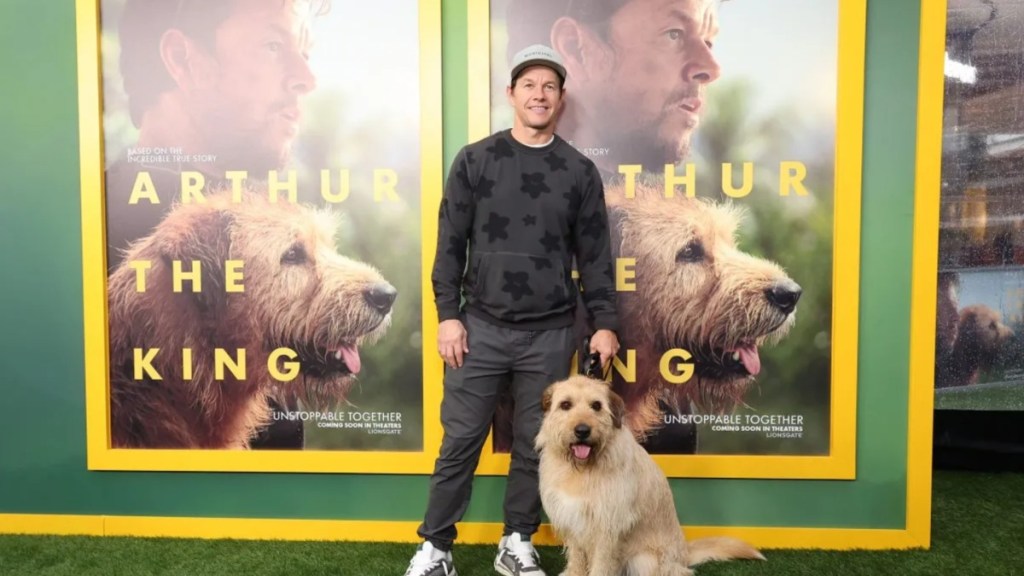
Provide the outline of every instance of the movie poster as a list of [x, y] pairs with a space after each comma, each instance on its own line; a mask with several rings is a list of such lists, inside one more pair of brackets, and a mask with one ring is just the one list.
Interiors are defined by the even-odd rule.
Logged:
[[[626, 0], [615, 2], [529, 0], [490, 0], [490, 132], [511, 128], [513, 111], [506, 97], [510, 56], [532, 43], [549, 44], [561, 54], [568, 70], [565, 104], [556, 132], [595, 162], [603, 175], [616, 259], [622, 347], [611, 373], [613, 385], [633, 412], [649, 411], [630, 423], [646, 433], [644, 445], [654, 455], [829, 456], [834, 448], [833, 409], [838, 383], [834, 370], [837, 301], [834, 280], [839, 269], [857, 268], [856, 259], [837, 262], [837, 161], [839, 113], [840, 2], [815, 0], [734, 1]], [[838, 410], [853, 410], [845, 401]]]
[[242, 2], [199, 0], [103, 0], [99, 1], [104, 218], [109, 355], [109, 442], [113, 449], [349, 451], [423, 451], [423, 360], [422, 349], [420, 16], [416, 0], [394, 0], [360, 3], [319, 0], [249, 0]]

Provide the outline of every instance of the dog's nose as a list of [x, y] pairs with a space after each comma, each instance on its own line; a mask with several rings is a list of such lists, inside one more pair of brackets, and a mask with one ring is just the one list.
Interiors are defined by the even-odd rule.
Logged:
[[387, 283], [378, 283], [367, 289], [364, 293], [365, 298], [368, 303], [377, 310], [382, 313], [387, 313], [391, 308], [397, 296], [397, 291], [394, 287]]
[[784, 313], [789, 314], [794, 310], [799, 299], [802, 293], [802, 288], [796, 283], [788, 279], [777, 282], [765, 291], [766, 298], [770, 303]]
[[591, 432], [591, 427], [585, 424], [578, 424], [574, 429], [575, 435], [578, 439], [583, 440], [587, 439]]

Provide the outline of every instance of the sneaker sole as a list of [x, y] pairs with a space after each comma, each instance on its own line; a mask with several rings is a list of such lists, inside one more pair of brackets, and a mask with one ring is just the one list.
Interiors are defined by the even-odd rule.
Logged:
[[453, 567], [451, 572], [447, 575], [450, 576], [458, 576], [458, 574], [455, 568]]

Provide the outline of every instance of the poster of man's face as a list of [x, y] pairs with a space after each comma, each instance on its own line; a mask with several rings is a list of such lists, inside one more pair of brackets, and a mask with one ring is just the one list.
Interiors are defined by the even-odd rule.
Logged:
[[511, 113], [504, 98], [510, 55], [533, 43], [546, 44], [557, 50], [566, 65], [565, 103], [555, 131], [594, 161], [603, 173], [617, 259], [623, 353], [612, 382], [637, 412], [655, 405], [657, 412], [631, 423], [647, 433], [644, 445], [656, 453], [755, 454], [828, 454], [831, 429], [835, 180], [838, 118], [839, 1], [801, 0], [490, 0], [490, 132], [510, 127]]

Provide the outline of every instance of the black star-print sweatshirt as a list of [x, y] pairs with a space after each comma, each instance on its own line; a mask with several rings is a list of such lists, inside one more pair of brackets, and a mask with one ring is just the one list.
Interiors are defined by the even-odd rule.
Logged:
[[515, 140], [508, 129], [462, 148], [453, 162], [439, 210], [438, 244], [432, 276], [439, 321], [458, 318], [463, 297], [466, 312], [503, 327], [532, 330], [571, 326], [580, 292], [571, 275], [574, 257], [582, 286], [582, 300], [593, 319], [594, 329], [618, 330], [613, 266], [602, 181], [594, 164], [557, 135], [551, 143], [542, 147], [529, 147]]

